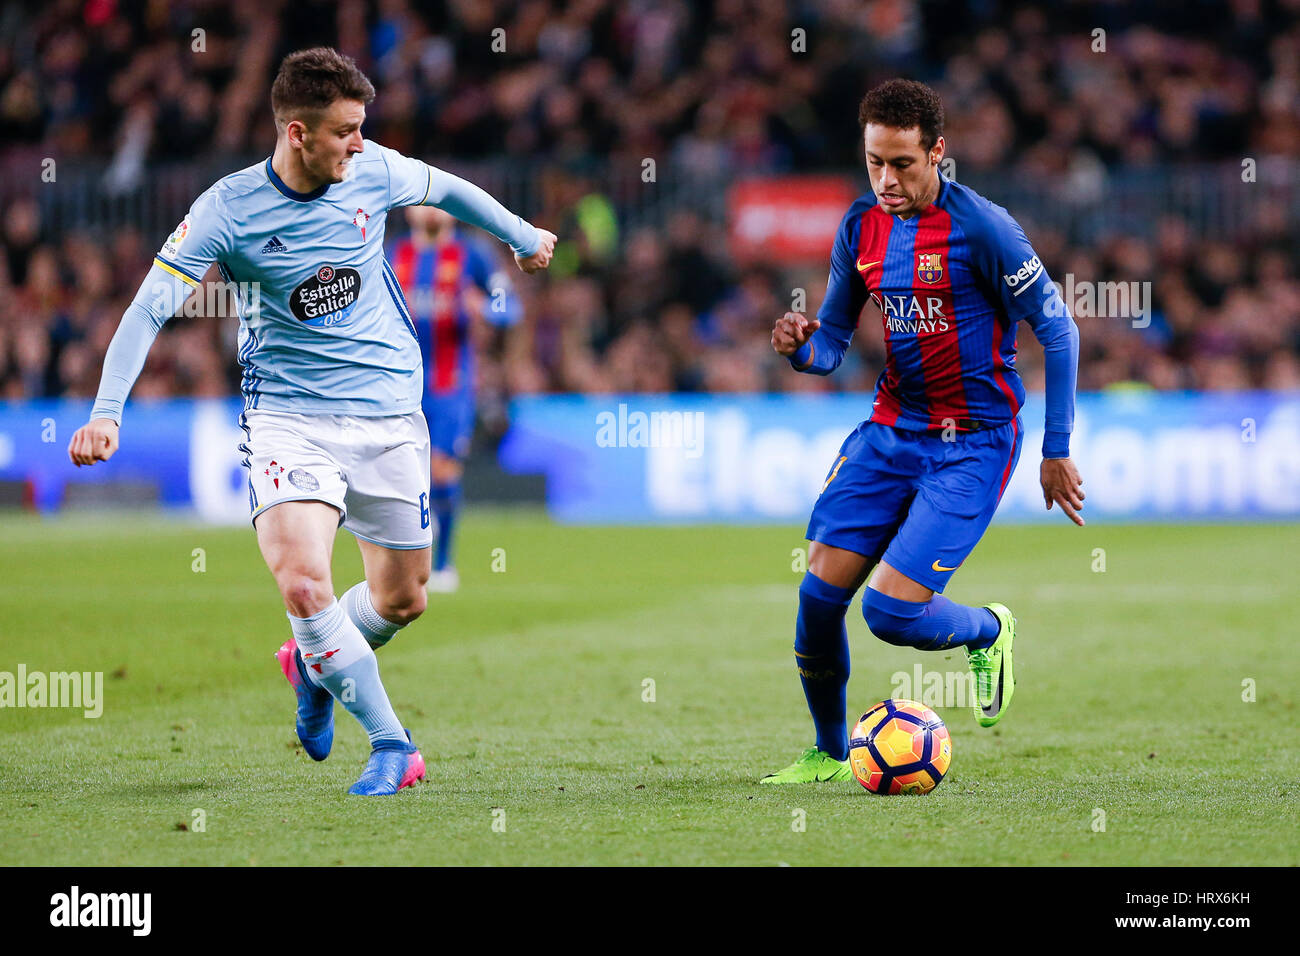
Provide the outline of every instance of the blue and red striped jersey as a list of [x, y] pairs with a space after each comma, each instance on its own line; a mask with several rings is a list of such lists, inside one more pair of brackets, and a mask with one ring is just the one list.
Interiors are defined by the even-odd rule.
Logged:
[[424, 364], [426, 397], [472, 391], [475, 377], [475, 356], [471, 311], [467, 308], [466, 293], [475, 286], [488, 297], [482, 313], [495, 324], [511, 324], [518, 319], [518, 304], [505, 273], [495, 271], [487, 255], [475, 243], [454, 235], [450, 240], [437, 245], [418, 246], [408, 237], [398, 241], [391, 250], [390, 262], [411, 310]]
[[921, 212], [903, 220], [879, 207], [872, 192], [856, 200], [843, 220], [833, 247], [827, 293], [817, 316], [822, 326], [791, 360], [802, 371], [826, 375], [839, 366], [868, 298], [881, 310], [887, 361], [877, 382], [870, 421], [915, 430], [954, 428], [960, 432], [1013, 421], [1023, 404], [1026, 391], [1015, 367], [1017, 322], [1026, 320], [1045, 349], [1047, 374], [1046, 457], [1066, 457], [1072, 428], [1078, 349], [1078, 328], [1022, 229], [1004, 208], [941, 175], [937, 199]]

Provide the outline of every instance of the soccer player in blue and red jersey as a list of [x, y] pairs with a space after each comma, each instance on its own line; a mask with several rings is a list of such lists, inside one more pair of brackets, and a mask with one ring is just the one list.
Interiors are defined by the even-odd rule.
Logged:
[[1082, 526], [1083, 482], [1069, 457], [1078, 351], [1078, 330], [1022, 229], [1005, 210], [940, 173], [944, 150], [942, 105], [933, 90], [917, 81], [891, 80], [867, 93], [859, 110], [872, 192], [857, 199], [844, 218], [834, 244], [827, 293], [815, 319], [790, 312], [776, 322], [771, 343], [799, 371], [826, 376], [839, 365], [868, 298], [881, 310], [887, 363], [878, 381], [870, 416], [846, 439], [828, 474], [808, 525], [810, 569], [801, 584], [794, 651], [817, 740], [794, 764], [760, 780], [774, 784], [849, 779], [846, 689], [850, 668], [845, 616], [853, 597], [865, 581], [862, 611], [872, 633], [888, 643], [933, 651], [965, 646], [975, 682], [974, 714], [981, 727], [998, 723], [1015, 690], [1012, 654], [1016, 620], [1004, 605], [963, 606], [940, 593], [985, 532], [1021, 454], [1024, 389], [1015, 367], [1017, 322], [1024, 319], [1045, 349], [1047, 411], [1040, 478], [1046, 507], [1056, 503], [1071, 520]]
[[521, 313], [507, 274], [495, 268], [488, 253], [478, 243], [457, 234], [455, 217], [435, 206], [409, 207], [406, 213], [411, 235], [395, 244], [391, 256], [392, 266], [412, 310], [425, 370], [423, 409], [429, 427], [431, 443], [431, 477], [430, 502], [437, 528], [433, 565], [428, 590], [446, 593], [457, 590], [458, 579], [451, 548], [465, 459], [469, 453], [475, 419], [475, 319], [480, 317], [500, 326], [515, 324]]

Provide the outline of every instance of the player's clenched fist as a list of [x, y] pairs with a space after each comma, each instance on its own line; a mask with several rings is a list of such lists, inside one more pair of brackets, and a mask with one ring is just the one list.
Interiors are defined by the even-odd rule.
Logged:
[[799, 313], [788, 312], [776, 322], [772, 335], [772, 345], [776, 352], [785, 356], [791, 356], [802, 347], [820, 326], [820, 321], [814, 317], [810, 319]]
[[549, 231], [537, 229], [541, 242], [538, 249], [533, 255], [526, 257], [515, 256], [518, 267], [525, 273], [531, 274], [548, 267], [552, 258], [557, 237]]
[[119, 426], [112, 419], [93, 419], [76, 431], [71, 439], [68, 450], [71, 461], [79, 467], [83, 465], [92, 465], [97, 461], [107, 461], [117, 450], [119, 442]]

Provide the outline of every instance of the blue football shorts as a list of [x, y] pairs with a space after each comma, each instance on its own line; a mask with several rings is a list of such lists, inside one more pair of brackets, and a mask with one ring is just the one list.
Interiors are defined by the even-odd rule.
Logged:
[[1024, 427], [1019, 417], [1003, 425], [970, 432], [957, 432], [950, 441], [943, 440], [943, 433], [907, 430], [865, 421], [844, 441], [815, 504], [806, 533], [807, 539], [864, 555], [874, 562], [882, 559], [904, 575], [937, 592], [942, 592], [954, 572], [967, 559], [987, 528], [1020, 456]]

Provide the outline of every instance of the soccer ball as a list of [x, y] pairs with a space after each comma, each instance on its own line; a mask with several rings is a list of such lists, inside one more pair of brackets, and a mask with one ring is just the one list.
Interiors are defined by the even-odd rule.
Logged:
[[903, 699], [887, 699], [875, 705], [864, 714], [852, 731], [850, 742], [849, 761], [855, 777], [868, 791], [878, 794], [925, 794], [937, 787], [951, 763], [952, 749], [951, 739], [945, 724], [933, 710], [917, 702]]

